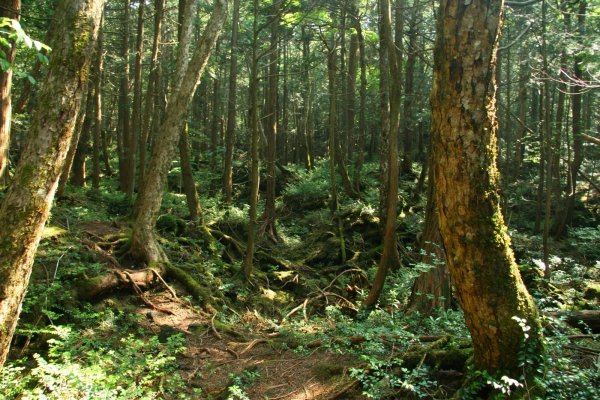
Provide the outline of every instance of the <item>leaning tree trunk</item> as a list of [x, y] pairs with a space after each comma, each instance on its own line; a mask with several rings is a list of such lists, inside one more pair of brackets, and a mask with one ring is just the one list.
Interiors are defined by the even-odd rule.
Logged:
[[[11, 98], [12, 76], [12, 68], [5, 71], [0, 72], [0, 180], [3, 176], [8, 162], [8, 155], [11, 121]], [[10, 0], [4, 1], [0, 10], [0, 17], [4, 17], [19, 20], [20, 14], [21, 0]], [[11, 42], [10, 48], [0, 47], [6, 56], [6, 61], [11, 64], [14, 60], [16, 48], [16, 44]]]
[[[464, 311], [466, 322], [473, 340], [475, 368], [495, 374], [500, 372], [514, 378], [533, 372], [519, 367], [519, 351], [526, 340], [528, 350], [538, 355], [542, 348], [540, 323], [537, 310], [521, 279], [499, 205], [498, 172], [496, 161], [496, 86], [494, 70], [499, 37], [502, 3], [477, 0], [470, 2], [442, 2], [439, 10], [438, 31], [434, 57], [434, 79], [431, 97], [432, 111], [432, 145], [440, 230], [447, 256], [448, 265], [458, 301]], [[531, 329], [527, 336], [515, 318], [519, 318]]]
[[153, 145], [152, 154], [145, 173], [145, 178], [134, 206], [134, 216], [131, 249], [131, 253], [136, 259], [149, 264], [163, 264], [169, 261], [158, 242], [154, 229], [162, 200], [169, 167], [175, 155], [182, 124], [198, 83], [206, 65], [212, 49], [215, 44], [227, 14], [228, 0], [217, 0], [211, 17], [195, 50], [191, 60], [185, 69], [180, 83], [170, 95], [165, 119], [162, 123]]
[[5, 362], [31, 272], [35, 252], [55, 194], [61, 169], [67, 153], [80, 105], [84, 86], [87, 79], [103, 6], [103, 0], [64, 0], [57, 5], [55, 35], [50, 42], [53, 50], [47, 77], [38, 97], [38, 107], [33, 115], [29, 135], [29, 140], [23, 152], [14, 176], [14, 184], [10, 186], [0, 209], [0, 369]]

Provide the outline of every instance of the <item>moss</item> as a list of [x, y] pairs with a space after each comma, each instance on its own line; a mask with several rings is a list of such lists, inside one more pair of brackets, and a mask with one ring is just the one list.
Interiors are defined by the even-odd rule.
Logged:
[[187, 272], [180, 268], [171, 265], [167, 266], [167, 271], [169, 275], [176, 279], [185, 286], [186, 290], [204, 304], [207, 305], [212, 297], [212, 294], [210, 290], [204, 287], [198, 283], [194, 277]]

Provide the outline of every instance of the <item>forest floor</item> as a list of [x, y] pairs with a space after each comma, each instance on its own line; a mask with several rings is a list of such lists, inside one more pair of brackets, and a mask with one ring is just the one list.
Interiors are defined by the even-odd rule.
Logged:
[[[372, 280], [381, 251], [377, 209], [377, 187], [365, 186], [362, 200], [344, 199], [336, 218], [327, 209], [327, 168], [319, 168], [309, 174], [300, 171], [281, 193], [278, 209], [278, 243], [267, 240], [258, 243], [252, 281], [247, 283], [241, 272], [248, 210], [241, 204], [227, 207], [210, 196], [202, 199], [206, 222], [215, 240], [208, 240], [186, 218], [185, 198], [174, 186], [166, 196], [157, 226], [162, 245], [174, 266], [185, 273], [185, 277], [166, 276], [164, 280], [128, 258], [130, 200], [109, 187], [100, 192], [72, 188], [56, 204], [40, 245], [9, 364], [0, 374], [0, 400], [49, 398], [255, 400], [314, 399], [449, 399], [467, 378], [471, 344], [462, 313], [456, 306], [424, 315], [409, 311], [407, 307], [415, 277], [432, 266], [424, 263], [416, 241], [423, 224], [424, 199], [411, 197], [415, 182], [411, 179], [401, 182], [402, 202], [399, 215], [398, 241], [403, 267], [389, 274], [378, 308], [367, 313], [360, 306]], [[572, 231], [569, 240], [553, 242], [552, 257], [553, 278], [547, 282], [540, 277], [541, 237], [530, 234], [527, 224], [511, 229], [513, 244], [526, 283], [542, 311], [600, 310], [600, 229], [592, 224]], [[600, 383], [600, 340], [587, 328], [574, 329], [559, 319], [545, 318], [548, 336], [544, 386], [557, 400], [576, 392], [581, 400], [598, 399]], [[514, 207], [512, 220], [529, 221], [528, 208]], [[132, 283], [135, 273], [151, 278], [151, 282]], [[378, 182], [373, 167], [365, 181]], [[345, 260], [340, 247], [340, 231], [345, 241]], [[584, 215], [592, 222], [597, 209]]]
[[243, 385], [246, 395], [251, 399], [293, 400], [304, 399], [362, 399], [360, 392], [352, 393], [358, 386], [356, 380], [349, 377], [348, 368], [359, 365], [357, 358], [352, 355], [338, 354], [316, 348], [305, 354], [294, 351], [278, 340], [278, 335], [255, 314], [249, 311], [242, 317], [247, 325], [252, 324], [255, 328], [244, 332], [235, 330], [235, 334], [219, 331], [211, 317], [186, 304], [181, 300], [174, 298], [165, 290], [147, 297], [154, 303], [173, 314], [150, 310], [146, 307], [139, 307], [136, 312], [147, 317], [139, 320], [152, 332], [160, 336], [177, 333], [184, 333], [186, 350], [179, 356], [178, 363], [180, 372], [185, 382], [192, 387], [201, 388], [203, 393], [212, 398], [228, 395], [236, 381], [231, 377], [239, 377], [238, 385]]

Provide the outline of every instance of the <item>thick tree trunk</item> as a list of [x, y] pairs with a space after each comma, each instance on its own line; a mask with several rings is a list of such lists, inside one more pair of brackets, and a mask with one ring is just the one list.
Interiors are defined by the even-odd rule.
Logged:
[[[11, 99], [12, 75], [12, 68], [5, 71], [0, 71], [0, 179], [2, 179], [8, 162], [8, 154], [10, 137], [11, 119], [12, 110]], [[20, 16], [21, 0], [8, 0], [3, 2], [0, 12], [0, 17], [4, 17], [19, 20]], [[12, 42], [9, 48], [1, 47], [0, 49], [5, 53], [7, 63], [13, 64], [16, 50], [16, 45]]]
[[[526, 340], [529, 351], [536, 353], [542, 351], [541, 329], [537, 310], [521, 279], [499, 205], [498, 184], [498, 171], [496, 163], [495, 68], [497, 43], [499, 37], [502, 2], [473, 1], [469, 2], [442, 2], [439, 9], [438, 30], [434, 59], [434, 79], [431, 97], [432, 109], [432, 145], [440, 228], [452, 281], [473, 340], [475, 368], [493, 373], [503, 373], [515, 378], [533, 373], [519, 367], [519, 350]], [[519, 318], [531, 329], [526, 335], [515, 318]]]
[[224, 185], [225, 201], [228, 205], [232, 202], [233, 188], [233, 153], [234, 149], [237, 117], [236, 111], [237, 103], [237, 57], [238, 47], [237, 49], [240, 9], [240, 0], [234, 0], [233, 9], [230, 62], [229, 69], [229, 83], [227, 107], [227, 123], [225, 137], [224, 172]]
[[387, 171], [386, 184], [387, 188], [385, 220], [383, 239], [383, 251], [371, 289], [363, 304], [367, 307], [374, 307], [383, 289], [384, 283], [389, 270], [400, 267], [400, 262], [397, 244], [396, 228], [399, 172], [398, 165], [398, 134], [400, 119], [400, 60], [391, 34], [391, 8], [389, 0], [380, 0], [380, 4], [382, 15], [383, 32], [388, 47], [390, 82], [390, 124], [387, 154]]
[[[211, 17], [194, 52], [191, 61], [187, 65], [181, 78], [181, 83], [175, 87], [169, 97], [167, 115], [162, 123], [152, 149], [152, 155], [146, 170], [145, 177], [134, 206], [134, 216], [131, 249], [132, 256], [148, 264], [157, 263], [167, 263], [168, 259], [157, 240], [154, 230], [164, 192], [168, 170], [174, 157], [182, 124], [198, 83], [206, 65], [212, 49], [215, 44], [227, 14], [228, 0], [217, 0]], [[181, 57], [187, 58], [186, 52], [179, 52], [178, 57], [178, 63], [184, 63]], [[183, 36], [190, 35], [187, 31]]]
[[50, 42], [53, 51], [46, 80], [41, 89], [38, 100], [38, 107], [32, 117], [28, 141], [16, 170], [14, 179], [0, 207], [0, 368], [4, 364], [19, 315], [20, 308], [30, 277], [35, 252], [53, 200], [59, 177], [70, 142], [80, 105], [102, 12], [103, 0], [63, 0], [57, 6], [54, 35]]

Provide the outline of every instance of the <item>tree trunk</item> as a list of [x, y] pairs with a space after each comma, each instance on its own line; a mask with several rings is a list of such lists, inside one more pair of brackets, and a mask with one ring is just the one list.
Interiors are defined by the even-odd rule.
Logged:
[[385, 222], [383, 238], [383, 251], [371, 289], [363, 304], [367, 307], [374, 307], [377, 302], [382, 291], [386, 276], [389, 270], [400, 267], [400, 260], [397, 246], [396, 231], [398, 191], [398, 134], [400, 119], [400, 60], [392, 37], [391, 26], [391, 8], [389, 0], [379, 0], [382, 14], [383, 33], [388, 47], [389, 61], [390, 85], [390, 124], [387, 154], [387, 171], [386, 184], [387, 188]]
[[360, 18], [359, 20], [358, 14], [355, 19], [355, 28], [357, 31], [357, 36], [359, 47], [360, 77], [360, 86], [359, 90], [360, 96], [358, 136], [357, 152], [355, 160], [354, 181], [354, 186], [359, 193], [360, 191], [361, 171], [364, 163], [364, 159], [366, 140], [366, 117], [367, 97], [366, 56], [365, 43]]
[[[71, 169], [73, 164], [80, 137], [82, 130], [82, 126], [86, 117], [87, 100], [82, 107], [80, 107], [76, 120], [73, 133], [71, 136], [71, 143], [70, 143], [60, 176], [58, 186], [56, 192], [56, 197], [61, 198], [67, 185], [71, 173]], [[83, 90], [84, 93], [83, 98], [87, 99], [87, 94], [88, 88], [86, 83]]]
[[[523, 371], [519, 364], [519, 349], [526, 343], [528, 351], [538, 355], [542, 350], [541, 329], [537, 310], [521, 279], [499, 205], [498, 172], [496, 161], [495, 70], [496, 52], [500, 29], [501, 2], [474, 1], [470, 2], [442, 2], [439, 9], [437, 38], [434, 56], [434, 78], [431, 97], [432, 111], [432, 137], [433, 163], [440, 228], [452, 281], [473, 340], [475, 368], [495, 374], [500, 372], [516, 379], [523, 374], [530, 375], [535, 369]], [[526, 336], [515, 317], [531, 328]]]
[[[215, 78], [213, 80], [212, 105], [212, 116], [210, 132], [210, 166], [212, 170], [216, 170], [217, 166], [217, 154], [219, 138], [220, 106], [221, 101], [220, 96], [220, 76], [219, 72], [220, 68], [218, 68], [215, 74]], [[218, 41], [215, 48], [215, 56], [217, 59], [220, 47], [220, 43]]]
[[[10, 136], [11, 120], [12, 111], [11, 106], [12, 69], [12, 68], [5, 71], [0, 71], [0, 181], [3, 177], [8, 163], [8, 156]], [[5, 17], [18, 20], [20, 19], [21, 0], [4, 0], [0, 11], [0, 17]], [[8, 63], [12, 64], [14, 60], [16, 49], [15, 43], [10, 43], [10, 48], [0, 48], [4, 53]]]
[[38, 97], [38, 107], [33, 114], [27, 143], [15, 172], [14, 179], [0, 207], [0, 327], [0, 369], [5, 362], [18, 319], [21, 305], [30, 277], [35, 252], [53, 200], [59, 177], [70, 142], [79, 109], [102, 12], [103, 0], [65, 0], [57, 3], [55, 34], [50, 43], [53, 50], [47, 77]]
[[379, 87], [381, 122], [380, 130], [381, 134], [378, 143], [380, 167], [379, 180], [379, 209], [380, 225], [385, 227], [386, 215], [386, 203], [388, 187], [387, 184], [388, 168], [387, 159], [387, 151], [389, 147], [390, 127], [390, 73], [388, 44], [388, 40], [383, 21], [385, 9], [382, 1], [378, 0], [379, 18], [378, 28], [379, 36], [379, 72], [380, 76]]
[[405, 76], [403, 115], [403, 155], [401, 167], [401, 173], [412, 175], [413, 147], [415, 140], [415, 132], [414, 109], [416, 98], [414, 88], [414, 76], [417, 53], [416, 45], [417, 35], [417, 19], [421, 17], [418, 15], [419, 7], [415, 4], [411, 13], [409, 24], [407, 58]]
[[181, 169], [181, 175], [185, 194], [189, 212], [190, 212], [189, 219], [195, 224], [200, 225], [203, 223], [202, 218], [202, 212], [191, 166], [189, 144], [188, 124], [185, 122], [180, 135], [179, 142], [179, 146]]
[[153, 41], [149, 71], [147, 91], [145, 101], [145, 106], [139, 143], [139, 183], [143, 182], [145, 174], [146, 159], [149, 135], [151, 128], [151, 122], [152, 118], [159, 119], [154, 116], [154, 106], [157, 95], [157, 91], [159, 80], [159, 70], [158, 61], [159, 43], [161, 39], [161, 29], [164, 10], [164, 4], [165, 0], [155, 0], [154, 27]]
[[[409, 308], [426, 315], [437, 309], [442, 308], [446, 309], [450, 307], [452, 299], [450, 280], [448, 270], [445, 261], [445, 255], [439, 230], [439, 221], [435, 197], [435, 178], [432, 169], [426, 169], [429, 171], [428, 176], [427, 202], [425, 214], [425, 222], [422, 234], [419, 240], [420, 247], [424, 252], [422, 259], [423, 263], [430, 264], [431, 268], [427, 271], [422, 273], [417, 277], [413, 286], [409, 304]], [[430, 154], [430, 163], [432, 162]]]
[[133, 192], [134, 176], [131, 167], [131, 162], [133, 146], [130, 125], [129, 94], [129, 75], [130, 71], [129, 64], [129, 41], [130, 31], [129, 26], [130, 4], [130, 0], [122, 0], [124, 13], [123, 18], [122, 46], [121, 53], [123, 60], [123, 70], [120, 82], [119, 95], [119, 124], [118, 128], [122, 146], [121, 156], [119, 166], [120, 190], [130, 196]]
[[103, 51], [103, 20], [102, 18], [100, 25], [96, 50], [95, 53], [94, 76], [94, 120], [93, 143], [93, 163], [92, 186], [93, 189], [99, 189], [100, 181], [100, 152], [102, 145], [102, 84], [103, 62], [104, 58]]
[[268, 83], [266, 94], [265, 110], [266, 116], [265, 131], [267, 138], [266, 179], [267, 189], [265, 203], [265, 209], [262, 220], [261, 236], [266, 235], [269, 239], [275, 243], [280, 241], [277, 232], [276, 223], [275, 199], [277, 146], [278, 124], [278, 88], [279, 54], [278, 45], [279, 39], [280, 17], [280, 11], [281, 1], [275, 1], [272, 6], [272, 12], [273, 18], [271, 22], [271, 42], [269, 50]]
[[[581, 108], [583, 92], [587, 88], [574, 86], [571, 98], [571, 102], [573, 147], [573, 157], [570, 163], [567, 178], [567, 192], [561, 214], [558, 218], [559, 223], [557, 227], [555, 235], [559, 237], [565, 236], [567, 232], [567, 227], [571, 225], [573, 217], [576, 199], [578, 176], [583, 160], [582, 116]], [[577, 12], [578, 36], [582, 41], [585, 33], [585, 24], [587, 1], [580, 0]], [[583, 82], [583, 56], [579, 53], [574, 56], [573, 75], [573, 79], [577, 82]]]
[[140, 141], [142, 126], [142, 67], [143, 53], [144, 17], [145, 0], [138, 0], [138, 16], [136, 38], [135, 56], [133, 80], [133, 100], [130, 127], [130, 142], [129, 155], [127, 169], [132, 181], [127, 187], [128, 189], [127, 193], [132, 198], [135, 187], [136, 165], [136, 154], [138, 150], [138, 146]]
[[230, 61], [229, 70], [229, 83], [227, 109], [227, 123], [225, 137], [224, 172], [224, 182], [225, 202], [231, 205], [233, 193], [233, 156], [235, 140], [237, 116], [236, 112], [237, 100], [237, 57], [238, 47], [237, 49], [240, 12], [240, 0], [234, 0], [233, 8]]
[[[187, 64], [180, 79], [180, 84], [175, 86], [169, 97], [168, 106], [165, 119], [162, 123], [152, 149], [152, 154], [147, 167], [144, 179], [134, 206], [134, 216], [131, 249], [132, 256], [137, 259], [148, 264], [160, 264], [167, 263], [168, 259], [157, 240], [154, 228], [158, 215], [164, 192], [168, 170], [174, 157], [181, 127], [197, 86], [219, 34], [227, 14], [228, 0], [217, 0], [211, 17], [188, 65], [183, 59], [188, 57], [185, 51], [178, 53], [178, 62]], [[183, 36], [187, 36], [192, 33], [185, 29]]]
[[247, 230], [248, 237], [243, 264], [243, 272], [246, 279], [250, 279], [252, 272], [256, 237], [257, 212], [259, 185], [260, 173], [259, 175], [260, 161], [259, 150], [260, 142], [258, 106], [258, 45], [258, 11], [259, 5], [258, 0], [253, 0], [253, 35], [249, 83], [249, 116], [251, 164], [250, 177], [250, 199], [249, 220]]

